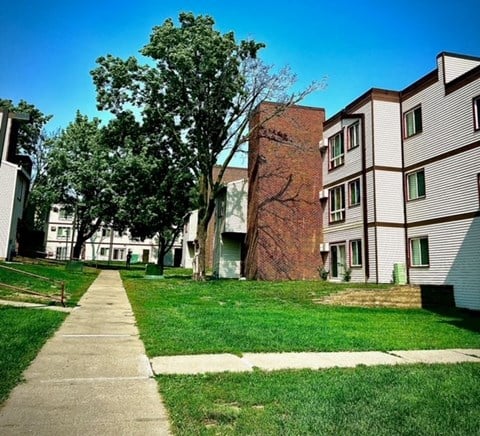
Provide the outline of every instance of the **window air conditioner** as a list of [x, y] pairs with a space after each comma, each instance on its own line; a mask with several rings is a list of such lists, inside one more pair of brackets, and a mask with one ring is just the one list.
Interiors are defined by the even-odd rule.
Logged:
[[329, 244], [328, 242], [326, 243], [321, 243], [320, 246], [320, 252], [329, 252]]
[[328, 140], [326, 139], [324, 139], [319, 142], [319, 148], [321, 152], [325, 152], [327, 150], [328, 146]]
[[324, 189], [324, 190], [319, 191], [319, 199], [322, 200], [328, 199], [328, 189]]

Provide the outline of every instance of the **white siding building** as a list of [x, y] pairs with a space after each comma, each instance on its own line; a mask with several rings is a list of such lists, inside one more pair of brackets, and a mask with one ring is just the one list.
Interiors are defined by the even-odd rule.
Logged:
[[323, 161], [324, 189], [320, 195], [323, 205], [324, 242], [320, 249], [330, 280], [340, 280], [350, 273], [352, 281], [387, 283], [392, 281], [395, 265], [406, 267], [407, 277], [412, 284], [453, 285], [456, 306], [480, 311], [480, 59], [442, 52], [437, 58], [437, 68], [401, 92], [373, 89], [324, 122]]
[[0, 110], [0, 259], [4, 260], [9, 258], [16, 252], [17, 232], [18, 224], [23, 214], [30, 181], [31, 163], [28, 157], [17, 155], [17, 150], [16, 135], [20, 122], [28, 121], [28, 115], [11, 113], [6, 110]]
[[213, 271], [215, 276], [221, 278], [239, 278], [244, 275], [243, 266], [245, 254], [245, 240], [247, 229], [248, 180], [238, 180], [227, 184], [218, 197], [216, 201], [216, 210], [214, 249], [214, 258]]
[[[83, 260], [114, 261], [126, 261], [126, 255], [130, 249], [132, 253], [132, 262], [156, 263], [158, 250], [156, 238], [142, 240], [129, 237], [128, 231], [121, 234], [108, 226], [102, 226], [85, 244], [81, 256]], [[72, 253], [75, 236], [72, 230], [74, 219], [73, 214], [67, 214], [60, 205], [54, 205], [50, 212], [48, 226], [46, 233], [46, 247], [47, 257], [62, 260], [69, 259]], [[166, 266], [180, 265], [181, 255], [181, 242], [177, 241], [170, 252], [165, 256], [164, 261]]]

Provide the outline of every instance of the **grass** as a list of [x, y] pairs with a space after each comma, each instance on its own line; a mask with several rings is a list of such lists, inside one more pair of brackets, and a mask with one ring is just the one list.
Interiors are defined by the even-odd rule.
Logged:
[[459, 364], [455, 365], [416, 365], [397, 367], [362, 367], [355, 369], [333, 369], [321, 371], [283, 371], [271, 373], [257, 372], [246, 374], [220, 374], [200, 376], [163, 376], [158, 378], [161, 393], [168, 408], [174, 432], [179, 435], [230, 435], [372, 435], [470, 435], [479, 434], [480, 410], [478, 403], [480, 396], [480, 364]]
[[[16, 263], [2, 265], [35, 274], [55, 280], [65, 282], [65, 288], [68, 299], [66, 304], [69, 306], [74, 306], [85, 292], [96, 277], [99, 272], [92, 268], [84, 268], [83, 272], [75, 272], [67, 271], [64, 265], [38, 264], [25, 264]], [[5, 269], [0, 267], [0, 283], [4, 283], [23, 288], [46, 295], [53, 294], [59, 294], [59, 287], [52, 282], [48, 282], [10, 270]], [[35, 301], [35, 296], [19, 295], [12, 294], [12, 291], [4, 290], [0, 289], [0, 298], [17, 300], [22, 301]]]
[[344, 351], [461, 348], [480, 348], [480, 323], [478, 318], [458, 311], [442, 314], [421, 310], [348, 308], [313, 304], [312, 299], [344, 289], [352, 285], [321, 282], [280, 282], [212, 281], [201, 283], [193, 282], [175, 270], [167, 270], [166, 280], [146, 281], [140, 271], [122, 271], [125, 286], [134, 310], [139, 328], [149, 356], [230, 352], [237, 354], [245, 352], [318, 351]]
[[37, 354], [41, 347], [60, 325], [65, 318], [67, 314], [49, 310], [35, 310], [4, 307], [0, 307], [0, 404], [6, 399], [11, 389], [22, 380], [22, 373]]

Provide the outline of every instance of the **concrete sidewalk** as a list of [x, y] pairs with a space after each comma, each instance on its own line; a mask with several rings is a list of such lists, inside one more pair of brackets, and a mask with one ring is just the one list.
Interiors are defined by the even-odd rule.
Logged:
[[102, 271], [80, 302], [80, 307], [71, 313], [57, 332], [46, 344], [25, 373], [26, 382], [16, 387], [0, 411], [0, 435], [34, 434], [39, 435], [115, 435], [124, 434], [165, 435], [170, 433], [167, 414], [159, 395], [143, 345], [139, 338], [131, 308], [117, 271]]
[[151, 359], [152, 367], [155, 374], [196, 374], [216, 372], [252, 372], [255, 368], [267, 371], [293, 369], [304, 369], [349, 368], [361, 365], [369, 366], [376, 365], [391, 365], [421, 363], [427, 364], [473, 362], [480, 363], [480, 349], [447, 349], [445, 350], [414, 350], [381, 352], [377, 351], [355, 352], [324, 352], [274, 353], [244, 353], [241, 357], [231, 354], [198, 355], [182, 356], [164, 356]]

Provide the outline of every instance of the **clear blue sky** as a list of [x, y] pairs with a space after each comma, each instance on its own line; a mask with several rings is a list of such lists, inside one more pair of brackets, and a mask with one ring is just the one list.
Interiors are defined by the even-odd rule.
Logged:
[[0, 97], [18, 101], [22, 99], [34, 104], [45, 113], [55, 115], [46, 130], [62, 128], [72, 121], [77, 109], [90, 116], [97, 116], [94, 86], [89, 73], [95, 66], [95, 61], [100, 55], [111, 54], [122, 57], [138, 54], [138, 50], [146, 44], [153, 26], [162, 24], [169, 17], [176, 19], [181, 11], [212, 15], [220, 31], [234, 31], [238, 39], [251, 38], [267, 44], [262, 57], [266, 62], [280, 67], [288, 64], [298, 76], [300, 87], [328, 75], [328, 88], [307, 98], [303, 104], [325, 108], [328, 116], [333, 115], [354, 99], [372, 87], [400, 90], [436, 67], [436, 55], [444, 51], [480, 56], [480, 0], [432, 0], [374, 1], [319, 0], [297, 1], [245, 0], [241, 2], [213, 0], [178, 1], [170, 0], [85, 0], [81, 1], [59, 0], [18, 0], [4, 2], [0, 9]]

